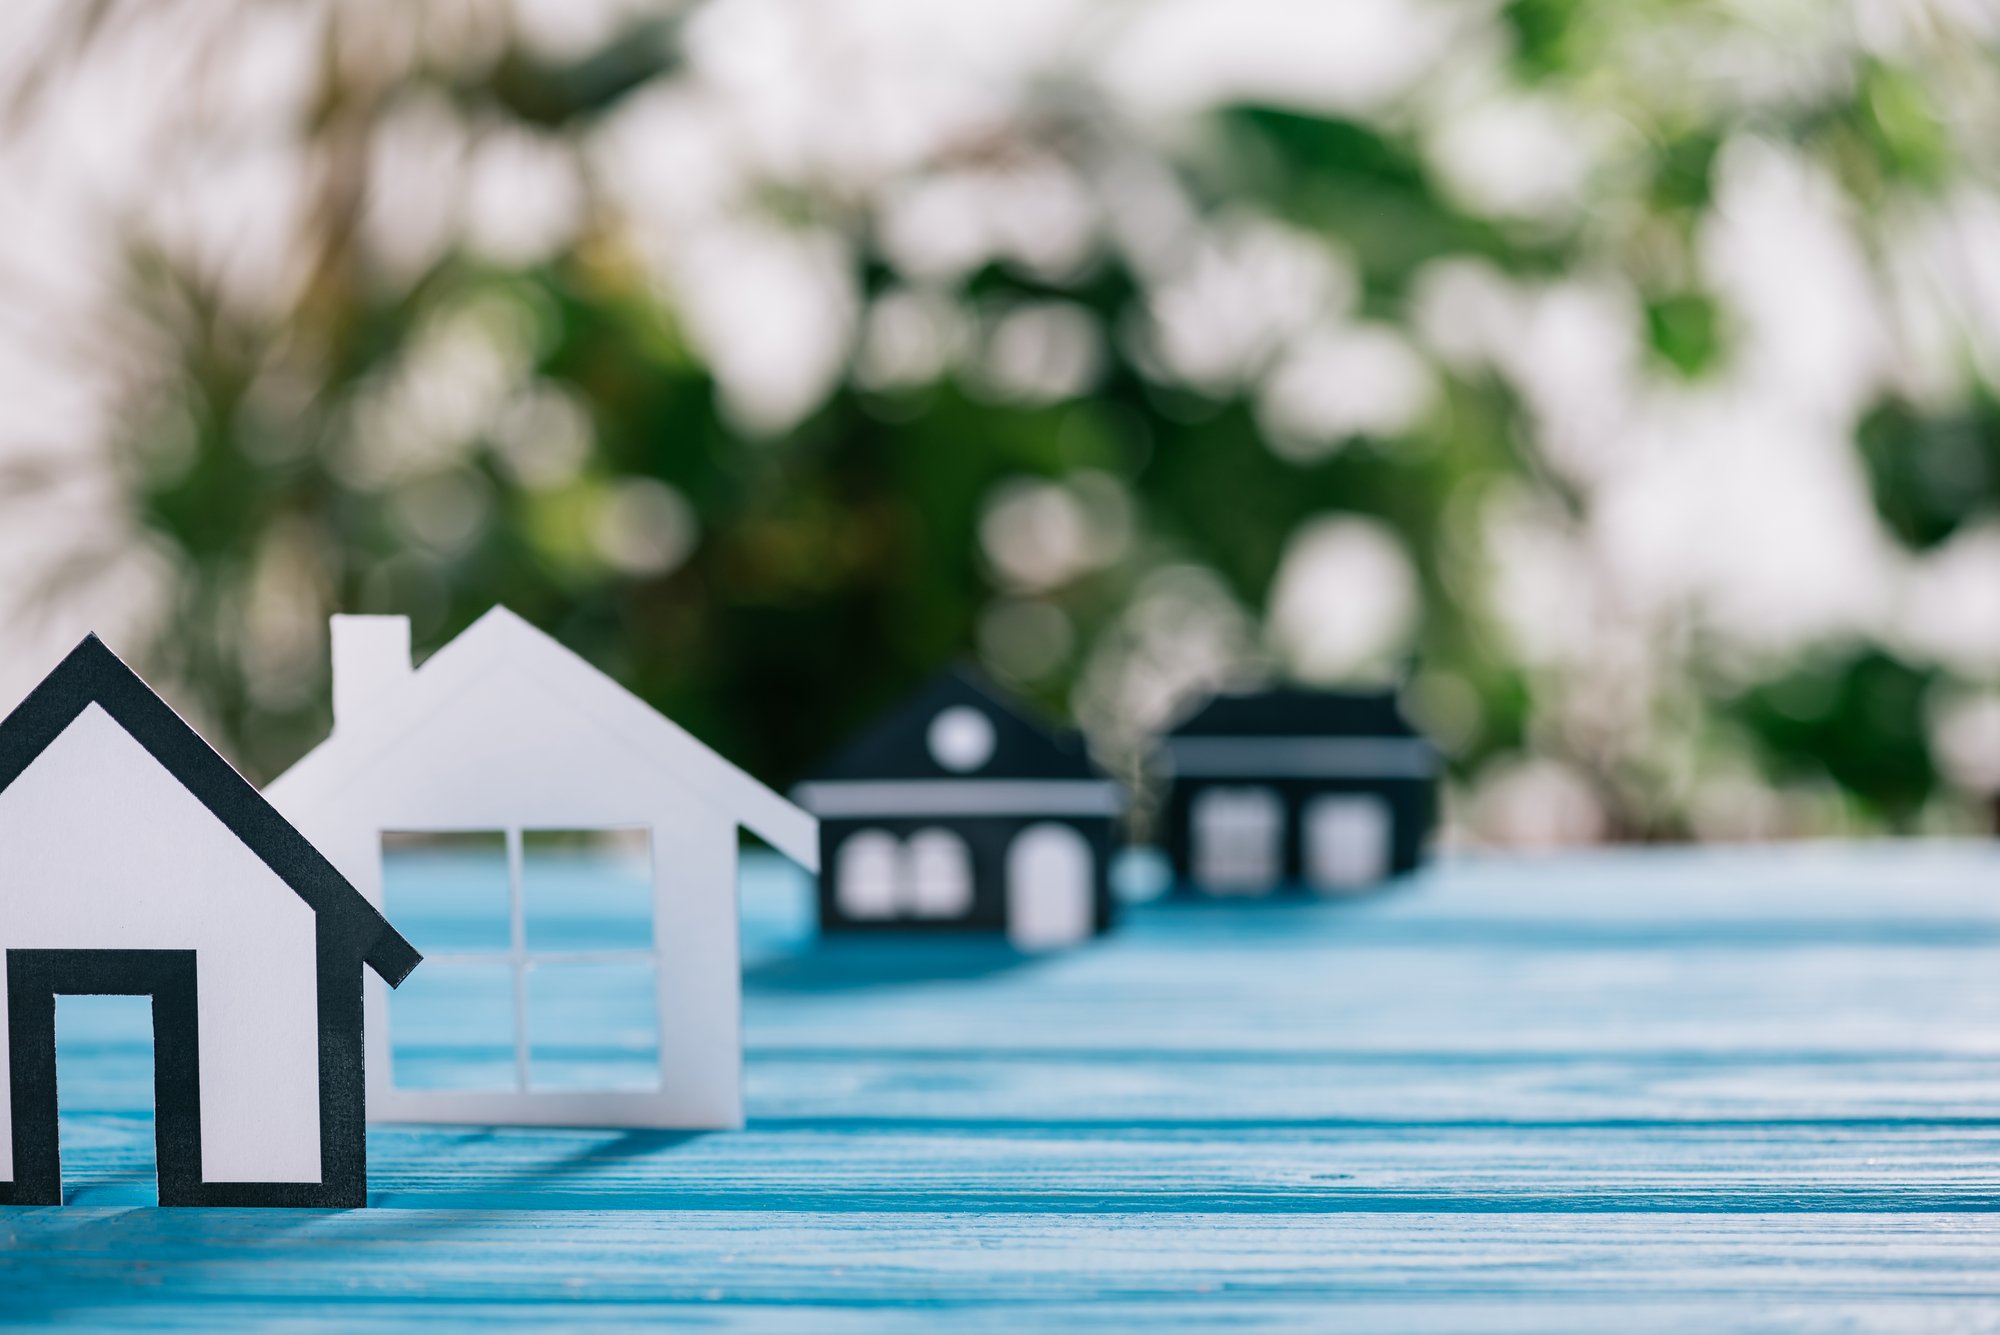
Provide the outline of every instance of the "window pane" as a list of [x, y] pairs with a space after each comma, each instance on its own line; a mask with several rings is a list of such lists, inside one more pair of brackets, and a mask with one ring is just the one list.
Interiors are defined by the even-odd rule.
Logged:
[[500, 832], [384, 832], [382, 836], [383, 913], [420, 952], [503, 951], [510, 949], [510, 882], [505, 835]]
[[939, 918], [960, 918], [970, 913], [973, 903], [973, 878], [970, 855], [964, 840], [950, 830], [924, 829], [912, 836], [904, 848], [905, 889], [908, 911], [916, 917]]
[[505, 961], [428, 960], [399, 987], [389, 993], [390, 1034], [393, 1083], [401, 1089], [512, 1091], [518, 1087], [515, 1051], [512, 967]]
[[893, 917], [896, 911], [899, 845], [893, 837], [879, 830], [864, 830], [848, 837], [841, 845], [837, 856], [836, 897], [842, 912], [850, 919], [859, 921]]
[[609, 949], [651, 949], [653, 945], [653, 875], [649, 831], [642, 826], [590, 831], [531, 830], [523, 833], [522, 878], [527, 947], [530, 952]]
[[650, 1090], [659, 1088], [659, 1034], [654, 966], [650, 962], [620, 961], [530, 963], [527, 981], [531, 1087], [538, 1090]]
[[1332, 890], [1370, 886], [1386, 878], [1389, 872], [1391, 819], [1388, 804], [1378, 796], [1360, 794], [1320, 796], [1309, 805], [1305, 818], [1308, 876], [1317, 889]]
[[1263, 894], [1272, 889], [1280, 879], [1283, 812], [1277, 793], [1265, 788], [1208, 788], [1199, 793], [1192, 804], [1193, 874], [1198, 885], [1214, 894]]

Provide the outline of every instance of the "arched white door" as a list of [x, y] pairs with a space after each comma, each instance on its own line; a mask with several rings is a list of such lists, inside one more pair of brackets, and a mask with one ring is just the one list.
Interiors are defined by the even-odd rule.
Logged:
[[1073, 945], [1089, 939], [1094, 927], [1094, 856], [1086, 839], [1072, 827], [1050, 821], [1032, 826], [1016, 837], [1007, 855], [1008, 934], [1013, 945], [1024, 951], [1042, 951]]
[[886, 919], [896, 915], [898, 896], [899, 843], [893, 836], [881, 830], [867, 829], [851, 835], [842, 842], [836, 855], [837, 876], [835, 893], [841, 910], [848, 919], [859, 921]]

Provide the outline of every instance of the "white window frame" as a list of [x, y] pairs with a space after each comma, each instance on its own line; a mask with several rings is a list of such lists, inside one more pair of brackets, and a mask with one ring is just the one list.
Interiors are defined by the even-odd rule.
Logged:
[[[462, 1097], [480, 1099], [519, 1095], [538, 1097], [561, 1096], [652, 1095], [664, 1088], [662, 1017], [657, 1013], [660, 990], [654, 830], [648, 825], [621, 824], [605, 826], [492, 826], [420, 830], [383, 829], [378, 836], [378, 854], [383, 860], [383, 886], [387, 887], [387, 840], [398, 835], [459, 836], [504, 835], [508, 873], [509, 947], [505, 950], [448, 950], [428, 952], [425, 960], [439, 964], [508, 964], [511, 983], [514, 1066], [514, 1085], [510, 1088], [426, 1088], [396, 1082], [394, 1004], [390, 999], [387, 1034], [389, 1087], [396, 1095], [445, 1100]], [[625, 963], [642, 962], [652, 969], [655, 1023], [653, 1058], [654, 1084], [644, 1087], [538, 1089], [532, 1082], [527, 977], [535, 963]], [[609, 834], [641, 831], [646, 836], [647, 914], [651, 938], [644, 947], [619, 947], [578, 950], [528, 950], [525, 905], [525, 838], [527, 834]]]

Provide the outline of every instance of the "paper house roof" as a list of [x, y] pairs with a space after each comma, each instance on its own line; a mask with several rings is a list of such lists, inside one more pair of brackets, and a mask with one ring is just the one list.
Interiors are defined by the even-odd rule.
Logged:
[[938, 675], [906, 701], [866, 727], [861, 734], [812, 776], [811, 783], [880, 780], [1107, 780], [1091, 760], [1079, 734], [1052, 729], [1029, 717], [975, 670], [957, 666]]
[[1421, 735], [1403, 713], [1393, 690], [1318, 690], [1283, 686], [1255, 692], [1223, 694], [1212, 697], [1170, 730], [1170, 736], [1207, 737], [1213, 736], [1414, 737]]
[[1430, 780], [1439, 770], [1439, 755], [1403, 713], [1393, 690], [1320, 690], [1283, 686], [1254, 692], [1218, 695], [1203, 703], [1166, 734], [1163, 748], [1178, 778], [1217, 779], [1288, 775], [1306, 778]]
[[694, 784], [721, 812], [808, 870], [818, 870], [818, 838], [813, 818], [728, 761], [573, 652], [504, 607], [496, 607], [412, 671], [404, 644], [399, 659], [386, 654], [383, 671], [371, 681], [365, 673], [351, 689], [367, 698], [337, 703], [333, 735], [268, 788], [273, 800], [286, 807], [309, 805], [314, 795], [332, 793], [383, 760], [433, 716], [491, 677], [504, 674], [599, 725], [609, 743], [646, 760], [672, 785]]
[[[343, 938], [357, 943], [362, 960], [392, 985], [401, 982], [421, 960], [420, 955], [296, 828], [93, 634], [80, 644], [0, 725], [0, 791], [9, 787], [89, 706], [97, 705], [244, 844], [325, 923], [331, 922]], [[117, 812], [105, 812], [106, 825], [115, 825]]]

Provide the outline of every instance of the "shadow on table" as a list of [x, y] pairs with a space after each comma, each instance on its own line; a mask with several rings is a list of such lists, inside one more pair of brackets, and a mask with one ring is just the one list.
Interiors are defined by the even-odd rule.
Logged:
[[[427, 1301], [477, 1305], [496, 1280], [477, 1263], [531, 1209], [589, 1208], [583, 1196], [547, 1200], [525, 1181], [511, 1195], [450, 1193], [419, 1202], [431, 1208], [331, 1210], [185, 1208], [0, 1208], [0, 1269], [8, 1284], [0, 1327], [87, 1324], [91, 1327], [205, 1329], [238, 1328], [304, 1313], [318, 1324], [341, 1325], [331, 1314], [341, 1302], [411, 1296], [412, 1274], [425, 1274]], [[570, 1268], [518, 1265], [511, 1281], [541, 1285], [540, 1296], [574, 1305]], [[610, 1153], [644, 1154], [655, 1136], [686, 1139], [682, 1133], [635, 1133], [606, 1148]], [[545, 1215], [534, 1227], [540, 1232], [557, 1227]], [[649, 1198], [649, 1208], [672, 1208]]]
[[499, 1127], [491, 1128], [409, 1127], [371, 1127], [371, 1214], [418, 1210], [501, 1216], [568, 1211], [668, 1210], [698, 1208], [715, 1198], [718, 1187], [690, 1165], [689, 1156], [702, 1157], [701, 1144], [724, 1131]]
[[751, 963], [743, 972], [746, 993], [812, 994], [833, 993], [992, 977], [1048, 957], [1024, 954], [1002, 940], [985, 936], [934, 934], [917, 936], [882, 934], [821, 939], [800, 952]]
[[603, 1132], [609, 1138], [599, 1143], [586, 1145], [540, 1169], [540, 1176], [585, 1170], [591, 1167], [629, 1162], [679, 1148], [694, 1141], [718, 1133], [702, 1130], [625, 1129]]

